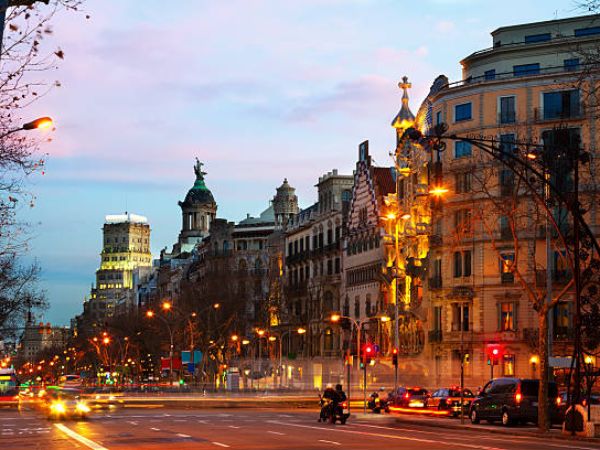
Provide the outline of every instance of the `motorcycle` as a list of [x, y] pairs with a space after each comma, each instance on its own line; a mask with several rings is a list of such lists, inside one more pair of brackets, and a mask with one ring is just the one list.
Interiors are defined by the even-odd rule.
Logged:
[[343, 425], [345, 424], [350, 415], [348, 404], [347, 400], [338, 403], [334, 411], [332, 400], [326, 398], [320, 397], [320, 403], [321, 409], [320, 416], [318, 422], [328, 422], [334, 424], [338, 421]]
[[375, 414], [380, 414], [382, 410], [388, 413], [388, 405], [386, 400], [380, 398], [378, 392], [373, 392], [370, 397], [367, 403], [367, 407]]

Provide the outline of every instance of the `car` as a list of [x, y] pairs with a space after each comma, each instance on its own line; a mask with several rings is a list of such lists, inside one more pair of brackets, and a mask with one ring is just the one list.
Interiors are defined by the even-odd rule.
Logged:
[[74, 418], [85, 419], [91, 411], [91, 408], [81, 395], [81, 391], [77, 389], [66, 389], [53, 389], [47, 393], [43, 407], [47, 418], [51, 420], [69, 419]]
[[[538, 416], [538, 398], [539, 380], [503, 377], [494, 379], [488, 382], [477, 397], [472, 401], [469, 414], [472, 423], [477, 425], [482, 419], [492, 423], [499, 420], [503, 425], [508, 426], [518, 423], [537, 422]], [[557, 423], [561, 420], [559, 406], [560, 402], [556, 383], [550, 382], [548, 387], [549, 393], [550, 416], [553, 423]]]
[[90, 407], [97, 408], [110, 409], [114, 408], [123, 404], [122, 393], [114, 392], [114, 389], [103, 387], [92, 390], [93, 391], [85, 395], [85, 397], [89, 403]]
[[420, 387], [399, 387], [389, 393], [388, 400], [391, 406], [403, 408], [424, 408], [429, 395], [428, 390]]
[[[435, 391], [426, 400], [425, 408], [434, 409], [441, 411], [448, 411], [451, 415], [456, 416], [460, 415], [461, 409], [461, 396], [460, 385], [447, 388], [442, 388]], [[463, 401], [463, 405], [462, 409], [465, 413], [469, 413], [470, 406], [472, 401], [475, 396], [469, 389], [463, 389], [463, 393], [462, 397]]]

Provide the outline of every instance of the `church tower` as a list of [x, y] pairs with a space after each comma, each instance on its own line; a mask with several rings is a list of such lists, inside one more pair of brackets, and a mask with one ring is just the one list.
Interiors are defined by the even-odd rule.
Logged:
[[277, 188], [277, 192], [272, 202], [274, 210], [275, 220], [275, 226], [277, 229], [281, 229], [285, 228], [289, 220], [299, 212], [298, 199], [295, 193], [295, 189], [288, 184], [287, 177], [281, 186]]
[[182, 211], [182, 227], [178, 241], [179, 247], [181, 252], [188, 252], [192, 250], [196, 244], [209, 234], [210, 224], [216, 218], [217, 205], [210, 190], [206, 186], [204, 177], [208, 174], [202, 170], [203, 164], [196, 157], [196, 163], [194, 167], [196, 178], [194, 185], [188, 192], [183, 202], [178, 203]]

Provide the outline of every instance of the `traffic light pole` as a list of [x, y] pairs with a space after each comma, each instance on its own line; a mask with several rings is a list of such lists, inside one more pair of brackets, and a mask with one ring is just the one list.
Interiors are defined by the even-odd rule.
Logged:
[[363, 361], [363, 395], [364, 405], [363, 410], [364, 414], [366, 414], [367, 406], [367, 360], [366, 351], [364, 352]]

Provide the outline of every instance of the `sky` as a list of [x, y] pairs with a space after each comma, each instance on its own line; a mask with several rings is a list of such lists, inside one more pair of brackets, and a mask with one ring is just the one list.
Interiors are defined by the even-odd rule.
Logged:
[[31, 226], [30, 254], [42, 267], [41, 287], [46, 291], [51, 306], [39, 319], [63, 326], [81, 311], [99, 266], [104, 215], [127, 211], [147, 216], [152, 227], [151, 246], [154, 257], [176, 241], [181, 221], [178, 205], [194, 182], [193, 164], [196, 156], [205, 163], [206, 181], [218, 204], [218, 216], [238, 222], [248, 214], [257, 215], [266, 208], [285, 177], [297, 190], [301, 207], [315, 202], [317, 178], [336, 167], [342, 173], [353, 173], [359, 143], [368, 138], [376, 165], [389, 165], [396, 134], [389, 124], [400, 108], [401, 92], [396, 84], [405, 74], [412, 83], [411, 106], [415, 113], [436, 76], [446, 74], [452, 82], [461, 79], [460, 60], [475, 51], [492, 46], [490, 32], [501, 26], [581, 15], [570, 0], [505, 0], [501, 2], [477, 0], [241, 0], [177, 0], [86, 0], [83, 13], [61, 13], [54, 21], [52, 42], [64, 51], [65, 59], [51, 75], [62, 84], [31, 107], [30, 116], [51, 115], [57, 124], [51, 142], [42, 144], [41, 151], [50, 154], [44, 173], [32, 177], [30, 187], [37, 198], [35, 207], [22, 213]]

